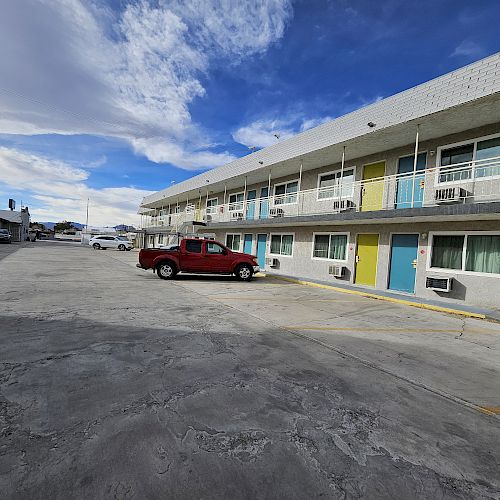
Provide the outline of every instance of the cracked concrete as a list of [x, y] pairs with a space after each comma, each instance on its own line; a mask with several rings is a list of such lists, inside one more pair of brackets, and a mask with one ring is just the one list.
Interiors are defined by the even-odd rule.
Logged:
[[[0, 261], [0, 489], [4, 498], [108, 498], [131, 499], [156, 498], [405, 498], [500, 498], [500, 421], [306, 339], [296, 336], [270, 321], [269, 309], [251, 302], [244, 307], [224, 304], [224, 297], [251, 294], [290, 297], [291, 289], [264, 280], [242, 285], [230, 279], [185, 279], [167, 283], [124, 263], [134, 255], [93, 251], [73, 245], [40, 242], [26, 252], [23, 247]], [[427, 351], [406, 331], [395, 344], [395, 334], [357, 332], [355, 328], [396, 323], [399, 329], [417, 322], [420, 328], [436, 329], [437, 316], [403, 311], [356, 298], [335, 308], [335, 324], [347, 328], [338, 334], [342, 347], [411, 373], [433, 366], [443, 344], [460, 333], [460, 325], [443, 316], [442, 322], [450, 333], [426, 334]], [[456, 341], [448, 362], [459, 364], [460, 370], [485, 380], [497, 372], [489, 370], [496, 348], [489, 332], [473, 337], [489, 345], [488, 355], [473, 356], [482, 347]], [[302, 288], [297, 292], [302, 304], [286, 307], [286, 299], [278, 305], [287, 322], [313, 316], [317, 322], [333, 315], [324, 294], [312, 296]], [[477, 323], [463, 322], [462, 331], [466, 337]], [[440, 375], [451, 369], [443, 357]], [[217, 293], [217, 301], [206, 296]]]

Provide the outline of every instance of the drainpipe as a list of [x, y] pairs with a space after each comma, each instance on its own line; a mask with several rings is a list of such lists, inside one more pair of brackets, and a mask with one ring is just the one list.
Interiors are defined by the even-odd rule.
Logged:
[[247, 176], [245, 176], [244, 187], [244, 195], [243, 206], [243, 210], [244, 218], [246, 218], [246, 205], [247, 207], [246, 200], [247, 182]]
[[417, 124], [416, 134], [415, 145], [415, 152], [414, 156], [413, 173], [412, 183], [411, 204], [411, 208], [415, 207], [414, 206], [414, 197], [415, 185], [417, 166], [418, 153], [419, 145], [419, 124]]
[[345, 150], [346, 148], [344, 144], [342, 154], [341, 169], [341, 173], [339, 187], [340, 190], [339, 195], [339, 212], [341, 211], [342, 207], [341, 208], [342, 196], [343, 178], [345, 163]]
[[[298, 192], [298, 197], [301, 197], [301, 206], [303, 203], [303, 198], [301, 195], [302, 174], [303, 168], [303, 162], [301, 159], [299, 173]], [[299, 212], [299, 200], [297, 200], [297, 212]], [[299, 213], [296, 214], [299, 215]]]
[[271, 170], [269, 171], [268, 184], [268, 205], [270, 205], [271, 190]]

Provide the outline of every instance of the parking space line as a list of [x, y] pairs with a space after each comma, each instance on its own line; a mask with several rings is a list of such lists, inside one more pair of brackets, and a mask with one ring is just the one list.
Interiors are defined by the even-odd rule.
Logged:
[[372, 332], [383, 333], [387, 332], [414, 333], [461, 333], [461, 330], [457, 329], [420, 329], [416, 328], [412, 329], [398, 328], [373, 328], [369, 327], [365, 328], [339, 327], [305, 326], [284, 326], [282, 327], [290, 330], [307, 331], [341, 331], [364, 332]]

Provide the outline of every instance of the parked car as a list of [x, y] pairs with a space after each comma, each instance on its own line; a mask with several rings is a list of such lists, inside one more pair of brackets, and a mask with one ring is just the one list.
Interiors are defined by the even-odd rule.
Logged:
[[89, 245], [91, 246], [96, 250], [102, 249], [113, 248], [123, 251], [127, 250], [128, 251], [133, 248], [133, 242], [129, 241], [125, 236], [96, 235], [92, 237], [89, 241]]
[[152, 269], [161, 279], [173, 279], [177, 273], [212, 274], [234, 274], [239, 280], [250, 281], [253, 275], [260, 270], [255, 256], [249, 254], [234, 252], [221, 243], [211, 240], [187, 238], [180, 241], [180, 245], [165, 249], [160, 248], [142, 249], [139, 253], [139, 262], [136, 266], [143, 269]]
[[11, 243], [12, 241], [12, 236], [8, 229], [0, 229], [0, 242]]

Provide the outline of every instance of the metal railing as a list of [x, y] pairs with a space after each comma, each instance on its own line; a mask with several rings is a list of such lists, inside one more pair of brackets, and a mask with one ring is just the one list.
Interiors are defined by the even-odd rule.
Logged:
[[[340, 182], [336, 185], [291, 193], [223, 204], [201, 209], [192, 209], [163, 217], [168, 217], [169, 226], [174, 229], [187, 220], [200, 220], [208, 222], [229, 222], [243, 220], [259, 220], [278, 217], [295, 217], [325, 214], [334, 214], [349, 211], [360, 211], [391, 210], [426, 207], [452, 203], [481, 203], [491, 201], [500, 201], [500, 156], [492, 158], [466, 162], [366, 180]], [[145, 227], [157, 227], [165, 224], [165, 218], [160, 225], [158, 216], [152, 216]]]

